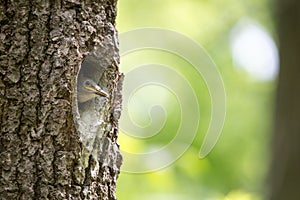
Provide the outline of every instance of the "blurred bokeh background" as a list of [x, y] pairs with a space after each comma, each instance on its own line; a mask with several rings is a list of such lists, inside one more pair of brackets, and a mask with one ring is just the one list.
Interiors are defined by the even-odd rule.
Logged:
[[[222, 134], [217, 144], [211, 153], [203, 159], [199, 159], [199, 150], [208, 127], [211, 115], [210, 97], [205, 83], [201, 77], [195, 76], [188, 63], [184, 63], [180, 59], [162, 52], [148, 50], [121, 58], [121, 71], [126, 73], [135, 67], [139, 59], [146, 63], [153, 62], [163, 63], [174, 68], [186, 76], [197, 95], [201, 117], [197, 134], [192, 144], [186, 152], [177, 160], [173, 164], [155, 172], [137, 174], [121, 172], [118, 180], [117, 195], [119, 200], [197, 200], [263, 200], [266, 194], [267, 177], [270, 160], [270, 146], [274, 105], [274, 100], [278, 70], [278, 62], [277, 37], [275, 28], [274, 3], [270, 0], [229, 0], [223, 1], [207, 0], [118, 0], [118, 7], [117, 26], [119, 33], [138, 28], [149, 27], [158, 27], [174, 30], [187, 36], [199, 43], [205, 49], [217, 66], [223, 79], [227, 99], [226, 118]], [[163, 92], [159, 86], [141, 89], [130, 105], [130, 109], [133, 121], [141, 126], [149, 124], [148, 107], [146, 105], [155, 100], [163, 99], [168, 111], [164, 126], [156, 136], [148, 139], [140, 139], [131, 137], [130, 133], [120, 132], [119, 141], [122, 150], [142, 153], [154, 147], [162, 146], [172, 139], [172, 133], [176, 133], [180, 121], [178, 106], [173, 96]], [[131, 162], [125, 158], [125, 162]]]

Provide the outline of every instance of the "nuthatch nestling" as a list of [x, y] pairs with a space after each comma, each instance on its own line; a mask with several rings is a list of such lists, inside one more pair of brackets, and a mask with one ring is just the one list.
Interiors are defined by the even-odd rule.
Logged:
[[98, 96], [109, 97], [109, 94], [102, 89], [95, 81], [99, 81], [102, 75], [104, 70], [100, 68], [98, 64], [91, 58], [87, 57], [85, 61], [82, 64], [77, 80], [77, 96], [79, 103], [83, 103], [88, 101]]

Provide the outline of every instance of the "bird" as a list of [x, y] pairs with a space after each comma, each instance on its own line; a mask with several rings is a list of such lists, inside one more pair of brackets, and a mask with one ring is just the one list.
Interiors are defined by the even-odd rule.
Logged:
[[84, 61], [81, 66], [77, 79], [77, 98], [79, 103], [83, 103], [95, 98], [99, 96], [105, 97], [109, 97], [109, 94], [100, 87], [96, 82], [99, 82], [102, 76], [105, 69], [106, 68], [101, 68], [101, 67], [95, 58], [91, 56], [88, 56]]
[[82, 78], [82, 82], [81, 80], [78, 84], [78, 88], [77, 97], [79, 102], [82, 103], [90, 100], [95, 98], [99, 96], [105, 97], [109, 97], [109, 94], [105, 91], [98, 85], [92, 80], [88, 78]]

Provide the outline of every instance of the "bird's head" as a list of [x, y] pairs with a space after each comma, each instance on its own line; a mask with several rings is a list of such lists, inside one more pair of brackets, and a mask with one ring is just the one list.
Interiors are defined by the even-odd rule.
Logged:
[[98, 97], [96, 96], [109, 97], [109, 94], [106, 92], [98, 85], [92, 80], [88, 78], [80, 78], [78, 82], [77, 98], [80, 103], [85, 102], [92, 99]]

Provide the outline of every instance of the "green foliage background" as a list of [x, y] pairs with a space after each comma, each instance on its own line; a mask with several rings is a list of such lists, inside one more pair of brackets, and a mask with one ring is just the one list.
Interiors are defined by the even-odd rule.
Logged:
[[[149, 50], [142, 52], [134, 57], [125, 57], [121, 59], [121, 71], [127, 72], [137, 59], [153, 59], [174, 67], [190, 80], [198, 99], [201, 113], [201, 119], [198, 134], [190, 148], [185, 152], [183, 156], [171, 165], [157, 172], [142, 174], [121, 173], [118, 180], [117, 195], [119, 200], [165, 200], [169, 199], [176, 200], [254, 200], [264, 199], [267, 189], [267, 177], [269, 158], [269, 148], [275, 86], [275, 81], [263, 82], [257, 80], [241, 70], [236, 70], [232, 63], [229, 41], [230, 31], [241, 18], [246, 17], [256, 20], [265, 27], [276, 40], [274, 26], [275, 22], [272, 14], [273, 3], [266, 0], [227, 0], [223, 1], [209, 0], [119, 0], [118, 7], [117, 27], [120, 33], [137, 28], [146, 27], [158, 27], [170, 29], [186, 35], [196, 41], [204, 47], [217, 65], [224, 81], [227, 98], [227, 111], [225, 125], [219, 141], [211, 153], [204, 159], [198, 159], [199, 150], [210, 119], [210, 98], [203, 79], [199, 78], [183, 61], [170, 55]], [[165, 126], [157, 137], [144, 141], [138, 141], [121, 132], [120, 137], [121, 149], [129, 149], [133, 151], [143, 150], [150, 146], [158, 146], [164, 144], [172, 138], [171, 134], [178, 126], [179, 120], [178, 106], [175, 100], [170, 96], [167, 103], [170, 107]], [[133, 113], [133, 118], [140, 124], [148, 124], [149, 120], [142, 108], [144, 102], [134, 102], [139, 105]]]

